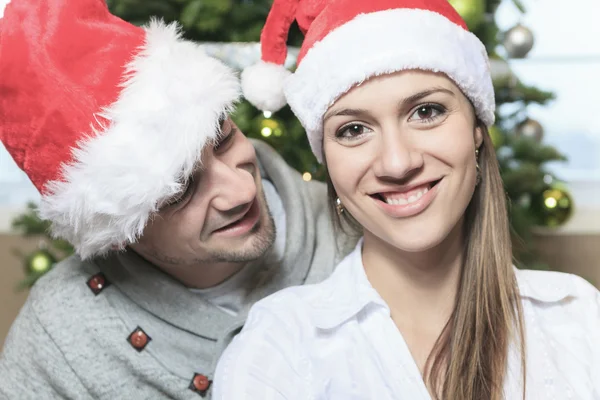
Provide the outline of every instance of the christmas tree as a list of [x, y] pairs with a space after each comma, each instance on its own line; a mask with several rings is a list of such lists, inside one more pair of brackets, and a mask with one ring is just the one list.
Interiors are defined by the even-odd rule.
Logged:
[[49, 234], [50, 223], [40, 219], [37, 210], [37, 206], [33, 203], [28, 203], [26, 212], [12, 220], [12, 229], [26, 237], [41, 237], [39, 249], [29, 254], [22, 254], [16, 250], [16, 252], [23, 260], [26, 278], [18, 284], [17, 288], [22, 289], [30, 287], [42, 276], [50, 270], [57, 261], [73, 253], [73, 247], [66, 241], [51, 238]]
[[[519, 266], [530, 268], [546, 268], [538, 260], [532, 248], [532, 234], [536, 226], [554, 227], [562, 224], [569, 218], [573, 206], [569, 194], [547, 169], [548, 162], [564, 160], [563, 156], [554, 148], [543, 143], [543, 128], [539, 123], [527, 117], [527, 109], [530, 104], [545, 104], [553, 99], [553, 94], [524, 84], [510, 70], [508, 59], [525, 57], [533, 45], [533, 37], [526, 27], [519, 25], [506, 32], [501, 32], [493, 19], [501, 0], [449, 0], [465, 20], [471, 31], [478, 36], [485, 45], [490, 56], [498, 109], [495, 124], [489, 132], [496, 149], [509, 202], [511, 223], [513, 229], [515, 257]], [[108, 6], [114, 14], [137, 25], [143, 25], [154, 15], [168, 22], [179, 21], [187, 38], [217, 47], [236, 42], [243, 51], [228, 53], [224, 61], [241, 66], [256, 62], [259, 56], [257, 43], [272, 0], [107, 0]], [[314, 179], [323, 180], [325, 176], [323, 167], [318, 164], [311, 151], [302, 127], [287, 106], [274, 115], [264, 114], [246, 102], [242, 102], [233, 116], [239, 128], [250, 137], [265, 140], [277, 150], [291, 166], [301, 172], [306, 180]], [[32, 284], [43, 272], [33, 266], [33, 259], [46, 266], [36, 256], [46, 256], [50, 263], [71, 252], [68, 244], [48, 238], [46, 248], [24, 258], [29, 276], [25, 284]], [[15, 221], [15, 226], [27, 234], [47, 232], [47, 225], [36, 217], [35, 209], [32, 204], [27, 213]], [[303, 36], [294, 24], [289, 35], [288, 45], [293, 48], [301, 45]], [[521, 11], [526, 12], [518, 0], [513, 0]]]
[[[566, 161], [565, 157], [554, 148], [543, 143], [543, 127], [536, 121], [527, 117], [528, 106], [532, 104], [545, 105], [555, 97], [552, 93], [523, 84], [511, 71], [507, 60], [525, 58], [534, 44], [534, 37], [528, 28], [519, 23], [504, 33], [500, 31], [495, 21], [495, 14], [502, 0], [448, 0], [465, 20], [471, 31], [483, 42], [490, 57], [497, 104], [496, 123], [489, 131], [495, 147], [505, 188], [508, 196], [515, 257], [519, 265], [528, 268], [544, 269], [547, 267], [537, 259], [533, 246], [532, 236], [536, 226], [555, 227], [564, 224], [571, 215], [573, 206], [571, 197], [555, 176], [548, 171], [547, 164], [553, 161]], [[519, 0], [512, 1], [522, 14], [526, 11]]]

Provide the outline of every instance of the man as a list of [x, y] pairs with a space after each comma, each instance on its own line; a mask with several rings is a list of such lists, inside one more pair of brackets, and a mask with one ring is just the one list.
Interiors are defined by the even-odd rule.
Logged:
[[[327, 276], [344, 251], [337, 252], [328, 212], [324, 184], [303, 181], [268, 145], [250, 142], [227, 116], [239, 94], [239, 81], [227, 67], [205, 55], [199, 46], [182, 39], [176, 28], [155, 21], [142, 30], [110, 15], [103, 0], [11, 0], [0, 20], [0, 140], [42, 193], [41, 214], [52, 222], [52, 234], [72, 242], [78, 254], [58, 264], [36, 284], [7, 337], [0, 359], [0, 399], [191, 399], [210, 396], [212, 374], [221, 351], [242, 327], [249, 307], [257, 300], [286, 286], [318, 282]], [[353, 248], [348, 240], [343, 249]]]

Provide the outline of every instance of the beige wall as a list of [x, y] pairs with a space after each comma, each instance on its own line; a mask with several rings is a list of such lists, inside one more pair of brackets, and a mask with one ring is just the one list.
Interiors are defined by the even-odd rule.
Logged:
[[[591, 234], [555, 234], [539, 235], [536, 241], [540, 252], [544, 260], [556, 270], [575, 273], [587, 279], [600, 288], [600, 233]], [[24, 272], [20, 259], [11, 252], [16, 248], [26, 252], [34, 250], [39, 243], [38, 239], [25, 239], [21, 237], [0, 234], [0, 347], [3, 342], [9, 328], [26, 298], [27, 292], [16, 292], [15, 287], [24, 276]]]
[[16, 286], [25, 276], [21, 259], [12, 252], [16, 249], [22, 251], [26, 254], [37, 248], [40, 239], [34, 238], [27, 239], [17, 236], [5, 234], [0, 234], [0, 347], [3, 344], [5, 337], [14, 319], [25, 300], [27, 295], [27, 291], [16, 292]]
[[537, 235], [536, 240], [537, 248], [542, 259], [554, 270], [573, 273], [585, 278], [600, 289], [600, 233], [590, 233], [588, 234], [555, 234]]

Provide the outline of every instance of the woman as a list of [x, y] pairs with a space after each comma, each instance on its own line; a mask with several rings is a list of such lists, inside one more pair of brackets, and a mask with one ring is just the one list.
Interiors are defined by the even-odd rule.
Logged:
[[551, 272], [520, 271], [513, 268], [504, 189], [487, 129], [494, 121], [494, 96], [486, 51], [446, 0], [347, 1], [310, 2], [275, 2], [263, 33], [263, 63], [244, 73], [244, 89], [248, 98], [263, 109], [281, 107], [281, 99], [259, 96], [260, 72], [285, 78], [276, 65], [285, 60], [285, 33], [294, 16], [306, 34], [295, 73], [285, 80], [285, 96], [308, 133], [313, 152], [328, 167], [330, 196], [342, 227], [357, 227], [363, 236], [356, 249], [342, 262], [330, 278], [317, 285], [286, 289], [254, 305], [245, 327], [222, 356], [217, 369], [214, 391], [215, 399], [519, 399], [600, 399], [600, 293], [579, 277]]

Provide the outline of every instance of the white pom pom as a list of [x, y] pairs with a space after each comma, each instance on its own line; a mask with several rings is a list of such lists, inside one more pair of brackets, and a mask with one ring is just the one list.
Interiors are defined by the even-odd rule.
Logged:
[[286, 105], [286, 101], [283, 88], [286, 78], [292, 73], [282, 65], [261, 61], [243, 70], [241, 77], [242, 90], [246, 99], [260, 110], [267, 111], [276, 112]]

